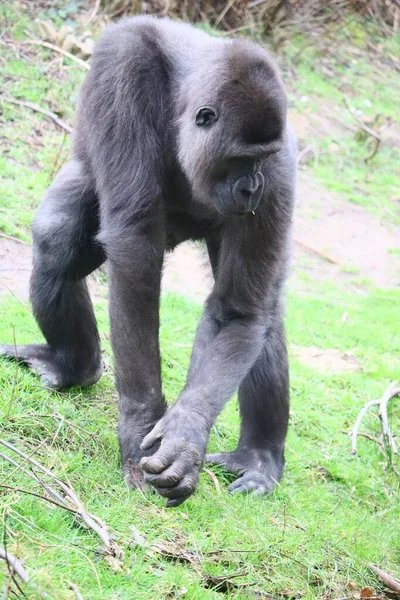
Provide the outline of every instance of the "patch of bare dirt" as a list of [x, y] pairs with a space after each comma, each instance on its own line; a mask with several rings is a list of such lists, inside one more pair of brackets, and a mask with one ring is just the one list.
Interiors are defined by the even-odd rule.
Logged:
[[21, 242], [10, 240], [6, 238], [0, 237], [0, 297], [5, 294], [11, 293], [24, 300], [28, 297], [29, 284], [29, 280], [31, 269], [31, 262], [32, 252], [30, 246], [26, 245]]
[[315, 347], [307, 347], [291, 344], [291, 350], [295, 357], [304, 365], [312, 368], [322, 373], [339, 374], [353, 373], [362, 369], [355, 355], [351, 351], [344, 352], [334, 349], [322, 349]]
[[[29, 282], [32, 266], [32, 248], [28, 245], [19, 241], [5, 238], [0, 235], [0, 298], [8, 293], [13, 295], [22, 302], [26, 302], [29, 296]], [[94, 301], [104, 300], [107, 296], [106, 289], [95, 277], [89, 277], [89, 287], [91, 296]]]
[[384, 288], [392, 288], [400, 285], [400, 261], [398, 256], [389, 251], [395, 248], [400, 249], [400, 228], [386, 226], [360, 206], [345, 201], [339, 196], [320, 187], [302, 172], [298, 184], [295, 224], [295, 239], [327, 255], [339, 264], [333, 264], [304, 248], [301, 243], [296, 243], [294, 273], [306, 253], [310, 258], [309, 264], [301, 267], [309, 272], [313, 279], [325, 279], [343, 284], [357, 278], [361, 280], [369, 280], [373, 285]]

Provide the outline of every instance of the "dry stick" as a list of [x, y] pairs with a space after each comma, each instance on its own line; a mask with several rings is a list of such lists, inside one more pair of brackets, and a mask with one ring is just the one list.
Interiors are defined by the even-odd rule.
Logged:
[[10, 235], [0, 232], [0, 237], [11, 241], [19, 243], [25, 245], [29, 247], [30, 245], [24, 241], [20, 239]]
[[296, 243], [327, 261], [333, 264], [340, 266], [340, 264], [336, 259], [314, 247], [301, 240], [298, 238], [294, 238], [295, 243]]
[[29, 581], [29, 576], [28, 574], [22, 565], [22, 562], [7, 551], [0, 547], [0, 559], [5, 560], [8, 564], [20, 578], [23, 582], [28, 583]]
[[381, 400], [373, 400], [366, 403], [361, 410], [358, 415], [352, 432], [352, 453], [357, 455], [357, 445], [358, 431], [362, 420], [366, 413], [374, 406], [378, 406]]
[[80, 592], [78, 587], [74, 584], [70, 582], [69, 584], [69, 588], [73, 591], [75, 595], [78, 600], [84, 600], [82, 595]]
[[[74, 514], [78, 514], [77, 511], [65, 505], [55, 501], [52, 499], [34, 492], [20, 488], [15, 487], [6, 485], [0, 483], [0, 488], [15, 492], [19, 492], [24, 494], [33, 496], [46, 501], [56, 506]], [[0, 455], [3, 459], [6, 456], [1, 454]]]
[[18, 372], [20, 366], [18, 362], [18, 353], [15, 334], [15, 326], [13, 326], [13, 336], [14, 348], [16, 360], [15, 370], [13, 380], [10, 399], [7, 407], [6, 412], [4, 418], [7, 422], [10, 416], [11, 410], [14, 400], [17, 380]]
[[[75, 507], [77, 513], [87, 526], [95, 532], [102, 540], [106, 549], [112, 552], [114, 544], [113, 544], [107, 529], [107, 527], [97, 516], [89, 514], [85, 509], [81, 501], [72, 488], [67, 485], [48, 469], [34, 459], [11, 444], [0, 438], [0, 443], [23, 458], [57, 483], [62, 490]], [[44, 487], [45, 485], [35, 474], [35, 476]], [[65, 498], [61, 500], [65, 502]]]
[[63, 506], [65, 503], [65, 499], [60, 495], [59, 495], [57, 491], [47, 484], [41, 481], [37, 474], [24, 468], [10, 457], [0, 452], [0, 458], [8, 462], [12, 465], [17, 468], [15, 469], [20, 471], [40, 485], [47, 491], [49, 495], [57, 499]]
[[375, 131], [363, 122], [358, 116], [350, 105], [348, 101], [344, 95], [343, 101], [350, 113], [356, 121], [360, 128], [365, 131], [365, 132], [376, 140], [375, 146], [371, 152], [364, 160], [366, 161], [370, 160], [374, 157], [378, 150], [380, 144], [382, 140], [380, 134]]
[[86, 26], [92, 21], [93, 21], [96, 15], [99, 10], [101, 2], [101, 0], [96, 0], [95, 5], [92, 12], [90, 13], [88, 18], [87, 19], [85, 24]]
[[382, 430], [385, 443], [392, 448], [393, 452], [397, 455], [397, 447], [392, 435], [389, 424], [387, 410], [389, 402], [391, 398], [400, 394], [400, 387], [397, 387], [397, 382], [392, 382], [387, 390], [382, 397], [380, 402], [378, 414], [381, 422]]
[[217, 478], [215, 474], [209, 468], [205, 467], [203, 467], [203, 471], [209, 476], [213, 483], [215, 487], [217, 494], [220, 495], [221, 493], [221, 488]]
[[4, 281], [4, 279], [0, 279], [0, 284], [2, 284], [18, 301], [22, 306], [32, 314], [32, 311], [18, 296]]
[[380, 400], [372, 400], [368, 402], [363, 406], [356, 419], [352, 433], [352, 453], [357, 455], [357, 440], [359, 433], [358, 433], [361, 422], [366, 413], [374, 406], [379, 406], [379, 418], [381, 423], [384, 441], [392, 450], [396, 455], [397, 451], [397, 447], [392, 435], [389, 424], [387, 410], [390, 399], [400, 394], [400, 387], [397, 387], [397, 382], [392, 382]]
[[64, 50], [61, 48], [51, 43], [40, 40], [27, 40], [22, 43], [27, 44], [39, 45], [52, 50], [59, 53], [75, 62], [87, 70], [90, 68], [89, 64], [84, 61], [78, 57], [75, 56], [69, 52]]
[[397, 593], [400, 593], [400, 581], [387, 573], [373, 564], [369, 562], [368, 566], [379, 578], [388, 588]]
[[69, 133], [72, 133], [72, 127], [70, 126], [60, 119], [58, 117], [55, 113], [42, 108], [38, 105], [30, 102], [20, 101], [16, 99], [8, 97], [1, 98], [6, 102], [25, 107], [42, 114], [50, 118], [58, 125], [62, 128]]
[[3, 533], [4, 557], [6, 562], [7, 570], [9, 574], [9, 579], [5, 587], [5, 600], [7, 600], [10, 591], [12, 591], [12, 584], [14, 584], [20, 594], [26, 599], [26, 596], [19, 583], [16, 577], [15, 578], [16, 572], [14, 568], [13, 568], [8, 559], [7, 542], [7, 526], [6, 522], [9, 510], [5, 509], [3, 516]]
[[215, 23], [215, 27], [217, 27], [221, 22], [227, 13], [232, 7], [236, 0], [230, 0], [224, 8], [218, 17]]

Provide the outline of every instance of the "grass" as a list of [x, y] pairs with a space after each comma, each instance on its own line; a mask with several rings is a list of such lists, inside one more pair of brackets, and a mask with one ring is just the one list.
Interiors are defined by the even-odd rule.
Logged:
[[[317, 160], [311, 156], [306, 166], [328, 189], [338, 192], [345, 198], [364, 207], [375, 215], [390, 223], [400, 224], [400, 147], [398, 137], [390, 138], [391, 134], [400, 124], [397, 98], [400, 94], [400, 77], [398, 71], [400, 55], [400, 36], [382, 35], [382, 29], [370, 22], [354, 17], [325, 29], [320, 37], [311, 38], [300, 34], [292, 36], [283, 51], [283, 69], [292, 71], [292, 83], [289, 97], [292, 110], [301, 113], [316, 114], [332, 125], [332, 119], [338, 130], [335, 135], [317, 134], [308, 136], [304, 144], [313, 147], [317, 155]], [[372, 138], [367, 136], [359, 127], [356, 118], [351, 115], [348, 106], [355, 110], [359, 119], [364, 120], [371, 127], [382, 134], [383, 140], [376, 155], [370, 160], [364, 160], [370, 155]], [[349, 129], [359, 128], [355, 133]]]
[[[397, 330], [399, 293], [392, 292], [384, 299], [377, 293], [362, 298], [328, 295], [289, 298], [287, 326], [290, 343], [354, 351], [362, 368], [358, 373], [338, 376], [319, 373], [291, 358], [292, 409], [285, 478], [271, 498], [230, 497], [225, 488], [229, 477], [215, 469], [222, 490], [216, 489], [212, 478], [204, 471], [198, 493], [177, 510], [166, 510], [162, 498], [127, 491], [119, 470], [116, 431], [117, 411], [112, 377], [108, 374], [94, 388], [57, 394], [42, 389], [33, 375], [14, 364], [3, 361], [0, 366], [0, 412], [2, 436], [53, 469], [61, 477], [70, 481], [87, 508], [108, 523], [125, 552], [124, 565], [116, 573], [99, 552], [99, 540], [66, 512], [19, 492], [4, 492], [0, 498], [8, 550], [23, 558], [37, 588], [60, 600], [70, 598], [69, 582], [77, 584], [84, 598], [177, 598], [184, 587], [188, 598], [219, 598], [218, 592], [206, 588], [203, 577], [184, 562], [146, 552], [132, 542], [130, 526], [134, 525], [150, 544], [168, 541], [201, 557], [201, 573], [205, 577], [242, 573], [240, 578], [232, 580], [273, 594], [291, 589], [307, 599], [333, 597], [364, 586], [379, 587], [365, 565], [370, 560], [399, 575], [400, 537], [399, 480], [387, 470], [376, 445], [361, 437], [358, 457], [351, 456], [348, 433], [363, 402], [380, 395], [389, 381], [397, 376], [400, 335]], [[161, 326], [164, 390], [168, 401], [175, 399], [183, 384], [196, 323], [201, 307], [173, 295], [163, 299]], [[3, 303], [0, 339], [12, 341], [14, 333], [18, 343], [34, 341], [40, 337], [31, 314], [13, 299]], [[218, 420], [210, 440], [210, 451], [233, 449], [238, 433], [239, 420], [236, 402], [232, 401]], [[1, 483], [20, 488], [33, 489], [26, 477], [1, 462]], [[96, 309], [107, 359], [110, 355], [106, 309], [101, 303]], [[363, 427], [374, 436], [379, 432], [378, 418], [371, 415]], [[253, 596], [235, 589], [228, 597], [245, 598]], [[393, 429], [400, 427], [400, 419], [392, 415]], [[348, 321], [341, 323], [342, 312], [348, 312]], [[28, 587], [30, 598], [36, 598], [35, 591]]]
[[[291, 292], [286, 303], [289, 346], [313, 346], [354, 352], [361, 369], [355, 373], [340, 375], [320, 372], [304, 364], [291, 352], [291, 421], [286, 454], [287, 464], [284, 478], [272, 496], [264, 498], [230, 496], [225, 489], [231, 477], [217, 468], [202, 473], [199, 491], [178, 509], [166, 509], [160, 497], [127, 491], [120, 472], [116, 432], [117, 404], [111, 368], [93, 388], [54, 394], [42, 388], [36, 378], [25, 369], [7, 361], [0, 362], [0, 436], [33, 456], [74, 487], [87, 509], [105, 521], [125, 554], [123, 562], [107, 560], [94, 533], [84, 528], [72, 514], [23, 492], [0, 489], [0, 544], [23, 560], [32, 582], [23, 586], [25, 596], [37, 600], [43, 592], [57, 600], [70, 600], [75, 597], [71, 583], [77, 586], [84, 600], [216, 599], [220, 598], [251, 599], [270, 593], [276, 598], [330, 599], [352, 595], [366, 586], [378, 590], [381, 586], [366, 565], [371, 561], [400, 578], [400, 480], [387, 467], [377, 445], [365, 438], [359, 438], [359, 457], [351, 456], [348, 434], [363, 403], [380, 395], [399, 372], [400, 336], [398, 327], [399, 291], [378, 291], [371, 286], [361, 295], [344, 293], [335, 283], [323, 284], [313, 281], [312, 293], [301, 295]], [[0, 172], [2, 193], [0, 201], [0, 231], [29, 241], [28, 225], [45, 188], [67, 156], [70, 141], [54, 124], [40, 115], [0, 100], [2, 113]], [[67, 59], [53, 64], [54, 54], [13, 43], [25, 39], [24, 30], [32, 24], [28, 16], [6, 4], [10, 37], [6, 36], [0, 80], [5, 95], [37, 103], [59, 113], [64, 120], [72, 122], [77, 87], [85, 73]], [[163, 297], [161, 316], [162, 371], [166, 399], [173, 402], [184, 384], [191, 344], [202, 307], [174, 294]], [[1, 302], [0, 341], [21, 343], [41, 340], [31, 313], [13, 297]], [[240, 424], [236, 399], [231, 400], [213, 428], [209, 446], [210, 451], [234, 449]], [[397, 194], [388, 175], [391, 158], [378, 151], [375, 182], [364, 183], [366, 192], [379, 185], [379, 197], [391, 198]], [[23, 473], [0, 460], [0, 484], [43, 493]], [[111, 364], [106, 303], [99, 303], [95, 307], [107, 363]], [[320, 102], [313, 70], [298, 71], [307, 82], [311, 102]], [[375, 437], [380, 432], [377, 414], [369, 414], [362, 429]], [[320, 156], [326, 185], [337, 185], [337, 175]], [[393, 400], [391, 416], [392, 431], [399, 431], [400, 419]], [[148, 548], [136, 543], [132, 526], [143, 536]], [[350, 177], [349, 190], [338, 190], [348, 198], [357, 187]], [[9, 580], [6, 567], [0, 573], [0, 587]], [[227, 577], [229, 584], [215, 590], [220, 577]], [[160, 555], [154, 547], [170, 544]], [[367, 195], [368, 210], [373, 210], [373, 200]], [[346, 264], [343, 270], [355, 274], [354, 268]]]

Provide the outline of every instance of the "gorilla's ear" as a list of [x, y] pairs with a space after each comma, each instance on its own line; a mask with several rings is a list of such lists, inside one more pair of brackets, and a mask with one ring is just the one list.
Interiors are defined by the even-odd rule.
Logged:
[[205, 106], [199, 108], [196, 113], [196, 117], [195, 121], [197, 126], [202, 127], [206, 127], [211, 125], [217, 121], [218, 117], [216, 109], [210, 106]]

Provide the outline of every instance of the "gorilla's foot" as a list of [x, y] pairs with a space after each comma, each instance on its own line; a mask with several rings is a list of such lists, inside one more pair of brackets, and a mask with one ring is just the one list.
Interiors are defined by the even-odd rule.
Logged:
[[282, 475], [284, 461], [275, 459], [269, 451], [246, 448], [240, 448], [235, 451], [223, 453], [211, 454], [207, 455], [205, 462], [223, 467], [225, 471], [241, 476], [235, 481], [229, 485], [228, 490], [232, 493], [251, 493], [255, 495], [270, 494], [279, 481]]
[[86, 369], [84, 373], [67, 373], [57, 364], [61, 362], [54, 351], [47, 344], [29, 345], [19, 345], [17, 346], [0, 344], [0, 356], [19, 362], [27, 366], [39, 376], [43, 385], [48, 388], [56, 390], [73, 386], [88, 386], [97, 382], [101, 376], [102, 370], [102, 365], [98, 366], [92, 369]]

